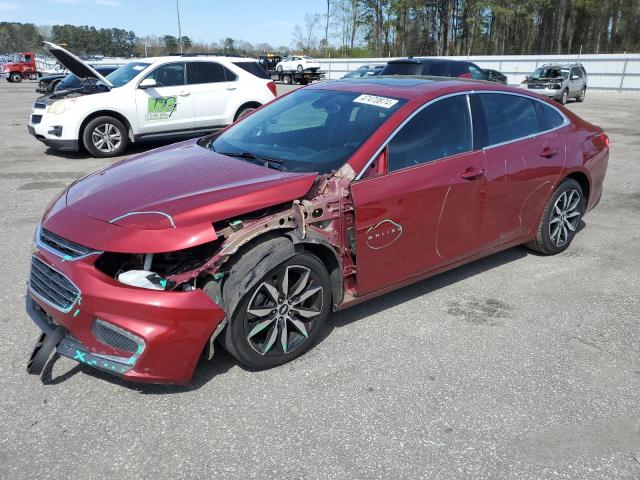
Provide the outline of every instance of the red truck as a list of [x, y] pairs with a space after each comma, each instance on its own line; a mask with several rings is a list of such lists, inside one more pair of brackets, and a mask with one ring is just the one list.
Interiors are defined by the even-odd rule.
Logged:
[[35, 54], [31, 52], [24, 53], [16, 53], [9, 56], [9, 61], [3, 64], [0, 73], [0, 77], [5, 78], [10, 82], [18, 83], [25, 79], [38, 79], [40, 75], [36, 67]]

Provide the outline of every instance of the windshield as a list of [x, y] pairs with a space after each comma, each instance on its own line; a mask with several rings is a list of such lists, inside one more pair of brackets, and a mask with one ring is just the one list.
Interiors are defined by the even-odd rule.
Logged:
[[118, 87], [122, 86], [126, 84], [135, 77], [142, 71], [150, 65], [149, 63], [139, 62], [133, 62], [120, 67], [105, 77], [114, 87]]
[[548, 78], [555, 78], [559, 77], [568, 78], [569, 73], [569, 69], [564, 69], [552, 67], [551, 68], [547, 67], [543, 67], [536, 70], [529, 78], [533, 79]]
[[351, 92], [328, 90], [309, 90], [301, 89], [264, 107], [224, 132], [208, 146], [216, 152], [255, 161], [264, 160], [274, 168], [294, 172], [309, 172], [328, 173], [341, 167], [349, 158], [406, 100], [367, 95]]

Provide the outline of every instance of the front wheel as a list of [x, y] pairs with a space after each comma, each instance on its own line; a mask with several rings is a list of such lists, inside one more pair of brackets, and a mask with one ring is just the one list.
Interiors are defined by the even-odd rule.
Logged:
[[302, 72], [303, 71], [303, 67], [300, 63], [297, 67], [297, 71], [300, 72]]
[[103, 158], [114, 157], [122, 154], [128, 143], [128, 131], [121, 121], [115, 118], [107, 116], [102, 116], [94, 119], [89, 122], [84, 129], [83, 134], [83, 143], [87, 151], [94, 157]]
[[329, 314], [331, 303], [331, 290], [328, 272], [323, 263], [314, 255], [307, 253], [300, 253], [282, 262], [250, 287], [235, 309], [232, 319], [225, 335], [226, 349], [240, 361], [251, 368], [264, 369], [274, 367], [290, 361], [306, 352], [314, 343], [321, 331]]
[[559, 98], [559, 102], [563, 105], [565, 105], [567, 103], [568, 97], [568, 91], [565, 89], [562, 93], [561, 97]]
[[582, 190], [578, 182], [572, 179], [567, 179], [562, 182], [551, 196], [546, 205], [541, 219], [535, 239], [525, 244], [527, 248], [546, 255], [552, 255], [562, 252], [569, 246], [575, 235], [583, 213], [585, 209], [585, 201]]
[[289, 75], [284, 75], [283, 79], [283, 83], [288, 85], [292, 84], [292, 77]]
[[282, 72], [283, 70], [283, 66], [281, 65], [277, 65], [276, 69], [278, 72]]
[[13, 83], [20, 83], [22, 80], [22, 75], [18, 73], [14, 73], [10, 75], [10, 78]]

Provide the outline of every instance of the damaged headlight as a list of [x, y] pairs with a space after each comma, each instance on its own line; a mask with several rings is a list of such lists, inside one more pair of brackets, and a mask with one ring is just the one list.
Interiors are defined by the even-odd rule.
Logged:
[[154, 290], [173, 290], [177, 288], [186, 291], [192, 290], [194, 286], [189, 283], [178, 285], [170, 277], [197, 270], [208, 262], [214, 255], [220, 246], [221, 240], [215, 241], [178, 251], [150, 254], [129, 254], [106, 252], [99, 257], [95, 265], [99, 270], [122, 283], [127, 285]]

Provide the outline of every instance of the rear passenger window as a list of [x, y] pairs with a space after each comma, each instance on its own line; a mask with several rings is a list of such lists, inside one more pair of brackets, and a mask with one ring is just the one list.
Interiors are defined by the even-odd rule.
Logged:
[[556, 110], [550, 106], [546, 105], [541, 102], [535, 102], [535, 104], [538, 116], [540, 131], [546, 131], [561, 126], [564, 122], [564, 117]]
[[189, 76], [188, 83], [193, 84], [214, 83], [226, 81], [225, 72], [225, 68], [220, 64], [213, 62], [189, 62]]
[[235, 65], [239, 67], [257, 77], [264, 79], [272, 79], [263, 68], [256, 62], [234, 62], [234, 66]]
[[506, 94], [479, 94], [484, 113], [488, 137], [488, 145], [493, 145], [524, 137], [538, 133], [538, 121], [533, 100], [521, 96]]
[[427, 72], [424, 73], [433, 76], [447, 76], [447, 63], [445, 62], [438, 62], [430, 65]]
[[427, 107], [413, 117], [393, 138], [389, 143], [389, 172], [425, 163], [442, 158], [466, 152], [472, 150], [472, 143], [471, 126], [466, 95], [458, 95], [438, 101]]

